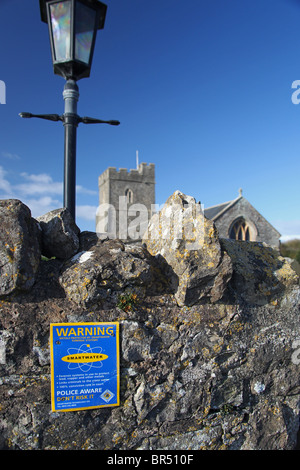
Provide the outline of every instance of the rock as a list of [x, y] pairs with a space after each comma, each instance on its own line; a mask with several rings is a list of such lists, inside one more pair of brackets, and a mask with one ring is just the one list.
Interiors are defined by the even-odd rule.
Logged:
[[289, 258], [285, 258], [292, 268], [296, 273], [299, 277], [300, 275], [300, 263], [295, 259]]
[[11, 199], [9, 200], [0, 200], [0, 296], [11, 294], [21, 290], [29, 290], [35, 282], [41, 257], [40, 242], [40, 231], [37, 223], [31, 216], [30, 209], [19, 200]]
[[[299, 285], [281, 293], [277, 304], [250, 305], [245, 302], [241, 305], [210, 304], [179, 307], [170, 296], [159, 296], [142, 299], [135, 315], [114, 309], [88, 309], [75, 305], [66, 298], [58, 298], [26, 303], [27, 293], [18, 303], [0, 303], [1, 338], [0, 386], [0, 448], [26, 450], [151, 450], [290, 450], [295, 448], [299, 423], [299, 363], [292, 354], [299, 348], [294, 341], [299, 337]], [[121, 334], [120, 349], [120, 406], [65, 413], [51, 413], [50, 392], [49, 325], [53, 322], [68, 322], [119, 321]], [[39, 290], [36, 283], [32, 291]]]
[[[195, 287], [191, 282], [178, 302], [179, 277], [165, 259], [173, 244], [168, 242], [153, 257], [142, 244], [125, 244], [118, 240], [98, 240], [90, 231], [80, 235], [80, 251], [68, 260], [53, 259], [41, 261], [34, 283], [29, 291], [16, 288], [17, 295], [0, 299], [0, 449], [25, 450], [164, 450], [291, 450], [296, 448], [299, 425], [300, 387], [299, 383], [300, 339], [299, 318], [300, 296], [299, 278], [293, 269], [292, 262], [263, 244], [218, 240], [214, 227], [203, 221], [203, 244], [197, 248], [197, 237], [183, 238], [172, 236], [178, 264], [170, 258], [181, 277], [185, 275], [181, 259], [190, 270], [188, 259], [206, 275], [195, 277]], [[120, 406], [59, 413], [51, 412], [51, 369], [49, 349], [49, 323], [98, 322], [120, 322]], [[18, 201], [2, 201], [0, 207], [2, 250], [1, 260], [5, 260], [0, 273], [21, 258], [17, 266], [35, 266], [29, 259], [35, 242], [38, 246], [39, 230], [27, 207]], [[137, 302], [132, 310], [117, 307], [118, 295], [137, 293]], [[176, 209], [173, 204], [169, 213], [181, 217], [184, 209], [179, 203]], [[189, 229], [190, 220], [187, 215], [183, 227]], [[209, 259], [217, 264], [217, 269], [207, 265]], [[180, 305], [190, 299], [194, 302], [192, 306]]]
[[116, 304], [118, 295], [128, 289], [133, 292], [137, 292], [142, 297], [147, 293], [160, 292], [170, 290], [167, 278], [163, 276], [159, 268], [162, 263], [155, 262], [145, 248], [137, 244], [125, 245], [121, 240], [100, 240], [94, 245], [93, 237], [89, 243], [90, 236], [84, 243], [89, 249], [78, 253], [63, 264], [59, 281], [65, 292], [68, 299], [80, 305], [86, 306], [106, 302]]
[[299, 284], [299, 277], [294, 267], [293, 260], [287, 258], [283, 258], [278, 252], [270, 247], [259, 242], [247, 242], [221, 239], [221, 246], [230, 257], [233, 267], [233, 275], [230, 283], [231, 291], [234, 297], [233, 301], [241, 301], [258, 305], [263, 305], [272, 301], [276, 302], [281, 293]]
[[79, 233], [79, 252], [86, 251], [87, 251], [92, 247], [98, 243], [99, 239], [96, 233], [88, 231], [84, 231]]
[[217, 231], [213, 222], [204, 217], [200, 204], [196, 203], [195, 199], [177, 191], [167, 200], [162, 210], [151, 218], [147, 231], [144, 236], [143, 241], [146, 245], [149, 252], [154, 256], [161, 255], [171, 267], [179, 280], [178, 288], [175, 296], [178, 304], [190, 306], [203, 299], [215, 302], [222, 298], [226, 286], [232, 275], [231, 261], [228, 255], [222, 251]]
[[67, 208], [57, 209], [49, 212], [44, 215], [37, 218], [42, 230], [42, 254], [48, 258], [55, 257], [61, 259], [68, 259], [78, 252], [79, 244], [79, 238], [78, 238], [80, 231]]

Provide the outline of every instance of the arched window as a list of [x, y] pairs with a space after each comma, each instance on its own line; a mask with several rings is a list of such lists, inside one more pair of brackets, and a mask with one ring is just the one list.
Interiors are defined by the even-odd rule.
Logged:
[[233, 225], [230, 231], [229, 235], [231, 239], [246, 241], [251, 241], [251, 232], [249, 224], [242, 218], [239, 218]]
[[125, 195], [127, 199], [127, 203], [133, 203], [133, 194], [132, 190], [128, 188], [127, 190], [126, 188]]

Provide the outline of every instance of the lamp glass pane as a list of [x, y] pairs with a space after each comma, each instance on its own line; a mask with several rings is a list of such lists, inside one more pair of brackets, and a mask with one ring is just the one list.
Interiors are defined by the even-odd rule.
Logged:
[[52, 29], [53, 39], [55, 54], [55, 61], [68, 61], [71, 57], [70, 43], [71, 39], [71, 27], [70, 23], [71, 15], [71, 1], [66, 1], [50, 5], [50, 9]]
[[95, 31], [96, 11], [93, 9], [83, 4], [78, 2], [76, 6], [76, 15], [75, 38], [75, 58], [80, 61], [89, 64], [94, 32]]

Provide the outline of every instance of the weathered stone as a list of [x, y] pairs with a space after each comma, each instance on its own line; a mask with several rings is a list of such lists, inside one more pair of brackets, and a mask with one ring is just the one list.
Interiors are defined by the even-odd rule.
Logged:
[[258, 242], [247, 242], [221, 239], [221, 243], [222, 247], [231, 258], [234, 273], [230, 282], [231, 290], [234, 294], [236, 300], [241, 300], [253, 304], [265, 304], [271, 301], [275, 302], [279, 295], [288, 288], [298, 285], [299, 278], [294, 268], [293, 260], [281, 257], [277, 250]]
[[[47, 300], [26, 303], [26, 295], [16, 303], [0, 303], [1, 338], [0, 386], [0, 448], [5, 449], [56, 449], [136, 450], [141, 449], [164, 450], [239, 450], [287, 450], [295, 448], [299, 419], [299, 361], [293, 359], [295, 341], [299, 336], [299, 287], [294, 287], [281, 294], [277, 305], [269, 304], [263, 306], [210, 304], [180, 307], [167, 296], [146, 298], [141, 301], [136, 314], [98, 308], [92, 310], [76, 307], [66, 299], [51, 297]], [[121, 402], [119, 407], [68, 413], [52, 413], [50, 399], [49, 322], [119, 321], [121, 334], [120, 350]], [[32, 292], [40, 290], [36, 283]]]
[[100, 302], [116, 303], [117, 295], [128, 289], [137, 293], [141, 296], [154, 291], [160, 292], [169, 290], [167, 281], [158, 268], [159, 264], [154, 261], [146, 249], [139, 245], [126, 245], [122, 242], [118, 240], [99, 240], [95, 245], [93, 239], [91, 243], [85, 242], [90, 249], [78, 253], [64, 264], [62, 268], [62, 273], [60, 277], [60, 283], [69, 299], [80, 305], [91, 305]]
[[178, 288], [175, 297], [179, 305], [186, 305], [190, 306], [202, 299], [209, 299], [215, 302], [222, 298], [226, 285], [231, 277], [232, 271], [230, 258], [222, 252], [217, 231], [212, 221], [206, 219], [201, 209], [201, 205], [196, 203], [195, 199], [180, 192], [176, 191], [167, 201], [161, 211], [153, 216], [149, 224], [148, 229], [143, 239], [149, 252], [154, 256], [161, 255], [171, 267], [179, 280]]
[[99, 239], [96, 233], [88, 231], [84, 231], [79, 233], [79, 247], [78, 252], [87, 251], [92, 247], [98, 243]]
[[67, 259], [77, 253], [79, 246], [79, 240], [78, 236], [80, 231], [67, 208], [62, 209], [57, 209], [49, 212], [44, 215], [37, 218], [38, 221], [42, 230], [42, 254], [49, 258], [54, 257], [61, 259]]
[[20, 290], [27, 290], [31, 288], [35, 282], [40, 261], [41, 254], [40, 245], [40, 236], [38, 224], [31, 216], [30, 209], [20, 201], [12, 199], [0, 201], [0, 296], [10, 294]]
[[[117, 240], [98, 241], [92, 234], [86, 233], [81, 239], [81, 251], [69, 261], [55, 259], [41, 262], [36, 280], [31, 289], [0, 302], [0, 449], [31, 450], [86, 450], [187, 450], [288, 450], [296, 448], [299, 425], [299, 383], [300, 341], [299, 318], [300, 294], [299, 280], [289, 261], [264, 245], [224, 240], [214, 254], [219, 261], [215, 276], [205, 278], [210, 287], [206, 290], [204, 277], [202, 287], [207, 294], [192, 306], [179, 306], [173, 294], [177, 292], [178, 278], [161, 255], [152, 256], [142, 245], [125, 244]], [[65, 413], [51, 413], [50, 383], [49, 324], [64, 322], [96, 322], [120, 322], [120, 406]], [[138, 301], [132, 311], [116, 307], [118, 295], [127, 292], [139, 292]], [[2, 233], [6, 235], [7, 225], [1, 225]], [[9, 226], [15, 231], [20, 230], [17, 224]]]

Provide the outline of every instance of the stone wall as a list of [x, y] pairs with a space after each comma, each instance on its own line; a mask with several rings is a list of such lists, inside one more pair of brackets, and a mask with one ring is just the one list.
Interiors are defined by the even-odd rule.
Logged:
[[[144, 217], [149, 221], [152, 215], [152, 207], [155, 203], [155, 164], [140, 163], [137, 169], [133, 169], [129, 171], [125, 168], [122, 168], [117, 171], [115, 167], [110, 167], [103, 172], [99, 177], [99, 204], [110, 204], [116, 212], [111, 216], [115, 216], [116, 225], [115, 229], [118, 237], [127, 238], [127, 227], [133, 220], [137, 218], [142, 206], [142, 211], [145, 211]], [[124, 208], [124, 203], [119, 200], [120, 196], [125, 198], [126, 191], [131, 190], [132, 200], [128, 201], [128, 205]], [[99, 225], [100, 217], [96, 218], [96, 227]], [[107, 231], [111, 232], [110, 225]], [[142, 238], [142, 232], [139, 238]], [[119, 229], [121, 225], [121, 232]], [[135, 206], [138, 204], [140, 207]], [[146, 226], [143, 231], [146, 230]]]
[[214, 221], [221, 238], [229, 238], [231, 228], [234, 222], [240, 217], [244, 218], [250, 226], [252, 238], [250, 239], [254, 241], [264, 242], [272, 247], [279, 248], [279, 239], [280, 235], [274, 228], [245, 198], [241, 197], [230, 209], [223, 214]]
[[[188, 249], [191, 241], [183, 238], [156, 243], [150, 235], [155, 233], [155, 218], [143, 244], [125, 244], [118, 240], [99, 240], [94, 233], [78, 231], [63, 211], [56, 211], [36, 221], [30, 217], [29, 209], [19, 201], [0, 201], [0, 215], [6, 226], [1, 232], [0, 351], [0, 449], [109, 450], [232, 450], [290, 450], [296, 447], [299, 424], [299, 370], [300, 356], [299, 305], [300, 298], [299, 279], [288, 260], [264, 244], [221, 240], [212, 222], [205, 220], [194, 224], [196, 230], [204, 228], [203, 243], [192, 251]], [[49, 324], [59, 322], [89, 322], [94, 321], [120, 321], [120, 406], [75, 412], [51, 412], [50, 389]], [[167, 202], [165, 210], [182, 212], [186, 209], [185, 202], [196, 204], [192, 199], [177, 191]], [[125, 293], [136, 296], [133, 308], [120, 309], [119, 298]], [[50, 224], [52, 228], [51, 240], [60, 239], [59, 248], [52, 243], [51, 259], [45, 256]], [[31, 245], [31, 259], [25, 258]], [[31, 263], [33, 251], [38, 262]], [[31, 238], [25, 237], [29, 229]]]

